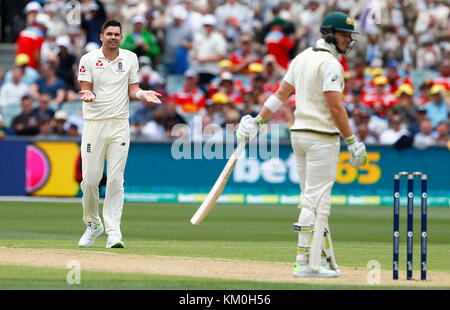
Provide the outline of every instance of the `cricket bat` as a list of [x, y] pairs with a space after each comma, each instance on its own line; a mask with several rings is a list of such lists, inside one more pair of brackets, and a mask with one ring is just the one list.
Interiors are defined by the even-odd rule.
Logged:
[[191, 219], [191, 223], [196, 226], [200, 224], [203, 219], [204, 219], [214, 206], [216, 202], [220, 196], [234, 168], [236, 163], [239, 156], [245, 148], [246, 143], [243, 141], [240, 142], [235, 150], [227, 162], [223, 170], [205, 199]]

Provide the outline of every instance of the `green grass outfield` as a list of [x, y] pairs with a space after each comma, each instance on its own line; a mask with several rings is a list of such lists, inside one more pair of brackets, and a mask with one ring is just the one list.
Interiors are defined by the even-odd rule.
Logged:
[[[106, 236], [102, 235], [91, 249], [83, 249], [78, 251], [112, 252], [128, 254], [214, 258], [269, 262], [294, 263], [296, 252], [297, 235], [293, 230], [293, 223], [297, 221], [299, 210], [294, 206], [228, 205], [217, 205], [203, 222], [196, 228], [188, 222], [199, 205], [125, 203], [122, 219], [122, 231], [126, 249], [105, 249]], [[0, 265], [0, 289], [199, 289], [347, 289], [388, 288], [384, 286], [354, 286], [333, 284], [279, 283], [215, 279], [205, 278], [84, 271], [81, 285], [68, 285], [65, 280], [68, 269], [22, 266]], [[77, 243], [84, 230], [81, 205], [77, 203], [35, 202], [0, 202], [0, 247], [57, 249], [78, 250]], [[337, 260], [340, 266], [366, 268], [368, 261], [377, 260], [383, 270], [392, 270], [392, 207], [333, 207], [329, 221]], [[428, 271], [450, 273], [450, 233], [450, 208], [428, 208]], [[419, 208], [415, 208], [415, 234], [414, 248], [415, 276], [419, 275], [420, 249], [419, 235], [420, 229], [420, 219]], [[405, 270], [406, 209], [401, 207], [401, 243], [400, 264], [401, 270]]]

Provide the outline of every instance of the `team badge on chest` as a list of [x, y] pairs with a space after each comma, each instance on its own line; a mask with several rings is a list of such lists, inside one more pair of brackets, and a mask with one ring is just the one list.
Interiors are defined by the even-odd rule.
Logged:
[[123, 65], [122, 61], [119, 61], [118, 64], [118, 71], [117, 69], [118, 73], [123, 73], [124, 72], [123, 67]]

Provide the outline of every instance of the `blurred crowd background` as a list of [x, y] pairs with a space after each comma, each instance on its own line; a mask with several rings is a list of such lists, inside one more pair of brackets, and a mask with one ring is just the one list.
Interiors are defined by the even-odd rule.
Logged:
[[[130, 120], [133, 140], [168, 141], [184, 134], [198, 141], [209, 139], [218, 132], [209, 128], [223, 128], [219, 138], [231, 138], [234, 127], [245, 114], [256, 115], [267, 97], [275, 92], [293, 58], [320, 38], [320, 25], [323, 18], [332, 11], [343, 11], [352, 17], [359, 32], [353, 51], [340, 57], [345, 73], [346, 85], [344, 101], [355, 135], [368, 145], [391, 145], [397, 148], [443, 146], [449, 146], [450, 94], [450, 1], [426, 0], [338, 0], [298, 0], [290, 1], [268, 0], [83, 0], [79, 1], [41, 0], [26, 3], [20, 17], [11, 25], [8, 39], [15, 44], [14, 66], [9, 70], [0, 69], [0, 138], [7, 139], [12, 136], [32, 136], [38, 139], [56, 139], [81, 136], [83, 122], [77, 77], [79, 60], [82, 55], [101, 46], [100, 29], [105, 20], [113, 18], [121, 21], [123, 36], [122, 48], [136, 52], [139, 60], [140, 88], [155, 90], [163, 94], [163, 104], [157, 105], [130, 102]], [[286, 138], [293, 119], [294, 95], [272, 118], [271, 123], [280, 125], [268, 135]], [[207, 131], [194, 130], [194, 124]]]

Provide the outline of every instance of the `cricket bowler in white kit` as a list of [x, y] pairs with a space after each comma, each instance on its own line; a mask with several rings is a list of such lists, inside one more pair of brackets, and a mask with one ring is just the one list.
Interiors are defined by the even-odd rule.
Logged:
[[[81, 141], [82, 173], [83, 179], [81, 183], [83, 212], [83, 220], [87, 227], [86, 231], [79, 241], [79, 247], [91, 247], [97, 237], [103, 233], [105, 227], [108, 237], [106, 248], [123, 248], [122, 236], [120, 227], [124, 196], [124, 173], [130, 141], [129, 118], [129, 98], [150, 102], [161, 103], [158, 98], [161, 94], [151, 91], [142, 91], [138, 85], [138, 60], [136, 54], [130, 51], [119, 48], [122, 39], [121, 24], [114, 20], [108, 20], [102, 27], [100, 38], [102, 42], [101, 48], [91, 51], [80, 58], [78, 77], [81, 87], [82, 113], [85, 120]], [[107, 163], [107, 177], [106, 190], [103, 208], [104, 228], [99, 215], [99, 183], [103, 174], [105, 159]]]
[[279, 108], [295, 90], [295, 121], [291, 129], [291, 142], [295, 155], [300, 181], [301, 194], [299, 207], [301, 210], [298, 222], [293, 225], [298, 234], [298, 250], [293, 275], [297, 277], [338, 277], [340, 272], [334, 256], [328, 220], [331, 207], [331, 191], [335, 181], [340, 149], [340, 134], [344, 138], [351, 156], [350, 164], [357, 169], [366, 162], [367, 155], [364, 144], [357, 141], [350, 127], [347, 114], [342, 102], [342, 93], [344, 89], [344, 76], [342, 66], [338, 60], [339, 54], [346, 53], [353, 40], [352, 34], [356, 33], [352, 19], [344, 13], [335, 12], [328, 15], [323, 21], [321, 27], [322, 39], [318, 40], [315, 47], [307, 49], [294, 58], [278, 90], [266, 100], [259, 114], [254, 118], [248, 115], [242, 117], [237, 130], [237, 138], [242, 139], [250, 139], [256, 135], [259, 129]]

